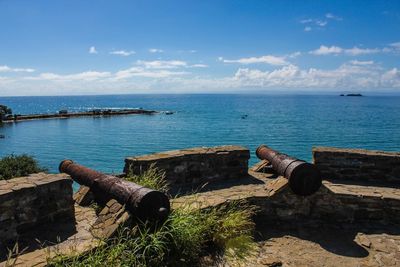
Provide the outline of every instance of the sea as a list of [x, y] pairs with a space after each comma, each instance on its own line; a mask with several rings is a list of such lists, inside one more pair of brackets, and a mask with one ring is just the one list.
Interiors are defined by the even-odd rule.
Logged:
[[48, 168], [50, 172], [58, 173], [58, 164], [64, 159], [71, 159], [78, 163], [100, 171], [117, 174], [122, 172], [125, 158], [134, 156], [170, 150], [204, 146], [239, 145], [249, 148], [251, 153], [250, 165], [258, 161], [254, 151], [259, 145], [264, 144], [285, 153], [308, 161], [312, 161], [312, 146], [328, 146], [346, 148], [357, 148], [392, 151], [400, 151], [400, 96], [374, 96], [350, 97], [335, 95], [288, 95], [248, 94], [170, 94], [168, 95], [122, 95], [88, 96], [26, 97], [0, 97], [0, 104], [9, 106], [15, 114], [54, 113], [65, 109], [71, 112], [84, 111], [94, 109], [115, 109], [138, 108], [161, 111], [154, 115], [136, 115], [39, 120], [14, 123], [6, 123], [0, 126], [0, 132], [5, 138], [0, 139], [0, 157], [11, 154], [19, 155], [23, 153], [33, 155], [41, 165]]

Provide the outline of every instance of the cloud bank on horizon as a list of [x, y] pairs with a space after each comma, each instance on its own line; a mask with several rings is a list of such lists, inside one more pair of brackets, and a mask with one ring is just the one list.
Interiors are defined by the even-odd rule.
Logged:
[[[400, 92], [400, 2], [363, 2], [353, 1], [351, 5], [344, 1], [315, 6], [309, 2], [295, 1], [289, 10], [285, 1], [254, 1], [250, 2], [204, 1], [200, 3], [151, 1], [144, 3], [128, 1], [117, 7], [105, 1], [93, 6], [76, 0], [66, 7], [60, 2], [49, 1], [40, 5], [27, 1], [0, 1], [0, 23], [5, 26], [0, 29], [0, 33], [8, 38], [0, 43], [0, 96], [141, 93], [194, 93], [250, 91], [297, 92], [347, 91]], [[365, 7], [361, 11], [358, 5], [362, 2]]]

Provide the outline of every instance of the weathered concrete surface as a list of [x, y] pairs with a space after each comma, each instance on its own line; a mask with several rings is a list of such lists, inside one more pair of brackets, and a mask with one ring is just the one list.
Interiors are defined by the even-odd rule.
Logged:
[[24, 235], [27, 232], [43, 223], [56, 222], [67, 220], [71, 220], [74, 216], [74, 203], [72, 197], [72, 180], [66, 175], [53, 175], [40, 173], [31, 175], [27, 177], [23, 177], [0, 181], [0, 235], [1, 245], [5, 246], [9, 241], [12, 242]]
[[195, 187], [206, 183], [219, 182], [232, 179], [240, 179], [247, 174], [248, 162], [250, 155], [248, 149], [240, 146], [221, 146], [208, 148], [204, 147], [187, 149], [170, 151], [148, 155], [126, 158], [124, 172], [126, 173], [141, 174], [153, 164], [159, 169], [165, 171], [166, 175], [166, 179], [172, 189], [177, 188], [190, 187]]
[[385, 185], [392, 184], [396, 186], [400, 186], [400, 153], [357, 149], [344, 149], [328, 147], [315, 147], [312, 152], [313, 154], [313, 160], [322, 174], [324, 179], [345, 180], [355, 182], [360, 182], [364, 183], [368, 182]]

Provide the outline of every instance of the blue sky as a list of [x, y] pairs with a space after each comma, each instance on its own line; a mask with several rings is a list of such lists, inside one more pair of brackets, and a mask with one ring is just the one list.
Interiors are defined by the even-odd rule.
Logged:
[[44, 1], [0, 0], [0, 96], [15, 95], [54, 95], [144, 93], [198, 93], [221, 92], [331, 92], [354, 91], [381, 93], [388, 92], [400, 92], [400, 1], [203, 1]]

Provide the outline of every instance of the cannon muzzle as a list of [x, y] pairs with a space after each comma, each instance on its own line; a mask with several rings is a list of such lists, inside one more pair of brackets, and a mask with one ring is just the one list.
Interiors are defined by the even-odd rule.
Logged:
[[256, 149], [256, 154], [259, 159], [268, 160], [272, 167], [278, 174], [283, 176], [289, 180], [289, 185], [292, 191], [297, 195], [306, 196], [314, 194], [320, 187], [322, 183], [321, 175], [319, 171], [314, 164], [308, 163], [304, 161], [284, 154], [272, 149], [265, 145], [261, 145]]
[[88, 186], [95, 194], [107, 199], [115, 199], [122, 204], [138, 218], [143, 221], [163, 221], [168, 217], [170, 210], [170, 203], [168, 197], [162, 192], [150, 189], [111, 175], [107, 175], [77, 164], [70, 160], [63, 160], [59, 166], [59, 171], [69, 174], [73, 180], [82, 185]]

